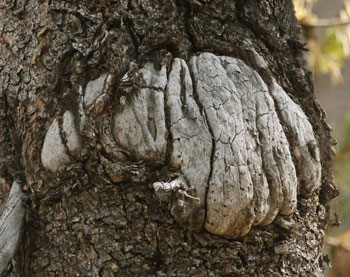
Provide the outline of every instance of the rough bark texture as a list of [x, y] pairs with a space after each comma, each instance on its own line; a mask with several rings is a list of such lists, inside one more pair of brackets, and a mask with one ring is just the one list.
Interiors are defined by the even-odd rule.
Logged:
[[193, 0], [163, 1], [139, 0], [117, 1], [61, 1], [11, 0], [0, 3], [0, 152], [1, 202], [5, 200], [8, 184], [21, 179], [22, 189], [29, 197], [27, 221], [22, 245], [7, 276], [264, 276], [320, 276], [325, 265], [321, 250], [329, 212], [329, 201], [338, 194], [332, 179], [333, 142], [324, 114], [314, 96], [311, 73], [304, 68], [299, 32], [291, 1], [273, 0], [199, 1]]

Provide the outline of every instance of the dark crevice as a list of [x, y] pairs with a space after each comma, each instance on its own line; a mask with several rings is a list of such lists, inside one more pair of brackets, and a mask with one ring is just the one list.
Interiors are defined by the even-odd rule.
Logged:
[[171, 154], [173, 153], [173, 143], [171, 143], [175, 140], [173, 139], [172, 134], [170, 130], [172, 125], [169, 112], [167, 105], [168, 99], [168, 93], [166, 93], [166, 92], [168, 88], [170, 72], [171, 72], [173, 63], [173, 58], [169, 63], [170, 67], [168, 68], [167, 69], [167, 83], [164, 89], [164, 106], [165, 126], [168, 132], [167, 137], [167, 142], [165, 158], [165, 162], [169, 168], [171, 168], [170, 161]]
[[184, 109], [186, 105], [186, 96], [185, 79], [185, 73], [186, 73], [185, 69], [181, 64], [180, 75], [180, 100], [182, 104], [181, 107], [181, 108], [184, 113]]
[[119, 146], [117, 142], [116, 142], [112, 133], [111, 126], [113, 123], [112, 115], [109, 113], [110, 114], [105, 114], [100, 117], [99, 123], [98, 132], [100, 136], [100, 140], [102, 147], [103, 148], [98, 151], [109, 160], [113, 162], [122, 162], [126, 160], [132, 160], [132, 158], [129, 152]]
[[132, 23], [133, 22], [129, 19], [127, 19], [127, 26], [128, 26], [127, 28], [128, 30], [133, 43], [136, 54], [135, 55], [136, 58], [140, 56], [139, 55], [138, 53], [140, 44], [133, 30]]
[[247, 266], [248, 264], [247, 260], [244, 254], [238, 251], [237, 250], [237, 255], [240, 259], [242, 263], [243, 267]]
[[[272, 95], [271, 89], [272, 90], [273, 89], [272, 85], [267, 85], [268, 87], [268, 92], [272, 100], [273, 100], [276, 114], [281, 125], [286, 138], [288, 142], [288, 148], [293, 161], [298, 182], [298, 190], [299, 190], [300, 184], [300, 167], [298, 163], [298, 159], [297, 159], [293, 150], [295, 145], [295, 139], [296, 134], [292, 133], [292, 132], [288, 126], [284, 121], [280, 111], [278, 107], [278, 104], [276, 100]], [[299, 196], [299, 191], [298, 191], [297, 195]], [[264, 80], [263, 76], [262, 77]]]
[[132, 3], [131, 5], [132, 0], [128, 0], [128, 5], [127, 3], [128, 9], [128, 11], [123, 11], [122, 20], [125, 20], [125, 25], [123, 23], [122, 26], [125, 26], [126, 25], [126, 28], [128, 31], [132, 40], [134, 47], [136, 54], [135, 52], [135, 56], [138, 60], [139, 55], [140, 45], [139, 39], [134, 31], [133, 22], [128, 14], [133, 12]]
[[[175, 0], [175, 3], [178, 9], [180, 15], [183, 14], [184, 14], [184, 26], [189, 39], [192, 45], [192, 49], [190, 49], [190, 52], [194, 53], [198, 51], [197, 47], [196, 46], [196, 41], [193, 34], [191, 29], [191, 25], [190, 21], [192, 17], [192, 10], [188, 3], [185, 3], [185, 0]], [[187, 57], [190, 58], [190, 57], [191, 56]]]
[[155, 267], [157, 271], [161, 271], [163, 266], [164, 266], [165, 262], [165, 258], [161, 250], [160, 249], [160, 244], [161, 242], [159, 236], [158, 238], [159, 227], [156, 231], [156, 251], [153, 257], [152, 256], [155, 266]]

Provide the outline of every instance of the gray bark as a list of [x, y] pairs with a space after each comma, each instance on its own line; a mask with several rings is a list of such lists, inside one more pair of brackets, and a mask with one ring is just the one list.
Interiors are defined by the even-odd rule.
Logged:
[[[320, 276], [325, 265], [321, 250], [329, 215], [329, 201], [338, 194], [332, 178], [333, 140], [323, 112], [314, 96], [311, 73], [305, 68], [298, 28], [291, 1], [181, 1], [29, 1], [7, 1], [0, 5], [0, 118], [0, 177], [9, 184], [18, 179], [22, 180], [21, 191], [29, 196], [24, 240], [5, 276], [312, 276]], [[7, 194], [0, 194], [2, 202]]]
[[20, 242], [23, 232], [25, 216], [25, 212], [23, 202], [24, 195], [21, 191], [19, 184], [16, 182], [14, 182], [11, 188], [8, 199], [5, 205], [0, 218], [0, 275], [7, 269], [9, 263], [14, 256]]

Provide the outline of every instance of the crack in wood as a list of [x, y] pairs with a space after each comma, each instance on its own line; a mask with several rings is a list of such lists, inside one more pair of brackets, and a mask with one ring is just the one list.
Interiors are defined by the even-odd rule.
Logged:
[[0, 275], [6, 270], [9, 263], [14, 256], [21, 240], [23, 231], [23, 227], [25, 218], [25, 210], [23, 205], [24, 195], [21, 190], [19, 184], [15, 181], [12, 185], [8, 199], [4, 207], [3, 213], [0, 218]]
[[[145, 174], [146, 178], [138, 178], [142, 172], [155, 171], [167, 165], [172, 172], [177, 171], [188, 182], [190, 195], [199, 200], [188, 203], [184, 199], [169, 206], [170, 212], [177, 210], [177, 214], [186, 217], [181, 219], [182, 225], [191, 230], [199, 230], [204, 228], [211, 233], [228, 237], [245, 236], [253, 226], [270, 224], [278, 214], [289, 215], [296, 211], [298, 186], [306, 195], [320, 187], [321, 169], [318, 146], [311, 125], [303, 112], [273, 79], [273, 86], [268, 86], [257, 72], [239, 59], [207, 53], [202, 53], [192, 57], [188, 66], [184, 60], [175, 57], [170, 66], [162, 63], [160, 67], [148, 62], [135, 73], [143, 79], [143, 85], [137, 86], [124, 105], [116, 107], [114, 116], [106, 116], [103, 125], [99, 130], [104, 153], [100, 153], [100, 159], [105, 170], [114, 183], [129, 181], [144, 182], [149, 174]], [[302, 167], [294, 164], [287, 137], [282, 126], [287, 126], [295, 133]], [[114, 139], [107, 133], [109, 123], [112, 127]], [[87, 89], [85, 93], [92, 96], [91, 85]], [[43, 151], [49, 152], [48, 145], [44, 143]], [[46, 162], [42, 153], [43, 165], [49, 167]], [[63, 131], [69, 134], [67, 126], [63, 126]], [[46, 137], [51, 137], [53, 131], [49, 131]], [[298, 179], [296, 169], [300, 172]]]

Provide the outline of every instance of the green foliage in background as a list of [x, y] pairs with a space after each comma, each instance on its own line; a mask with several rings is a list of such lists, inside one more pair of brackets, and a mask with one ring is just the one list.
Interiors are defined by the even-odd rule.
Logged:
[[[302, 28], [304, 38], [308, 46], [307, 58], [309, 67], [314, 70], [316, 74], [330, 74], [333, 83], [337, 83], [343, 80], [341, 69], [345, 60], [350, 58], [350, 0], [344, 0], [344, 4], [343, 9], [339, 11], [339, 17], [328, 19], [319, 19], [312, 11], [313, 6], [317, 0], [293, 0], [297, 18]], [[339, 219], [342, 223], [339, 228], [333, 228], [328, 230], [328, 234], [334, 234], [350, 228], [350, 113], [345, 115], [343, 133], [336, 130], [334, 135], [338, 142], [336, 157], [334, 168], [334, 179], [340, 190], [340, 195], [333, 202], [332, 214], [338, 210]], [[335, 223], [339, 220], [335, 217], [332, 221]]]
[[[309, 67], [314, 70], [318, 74], [330, 74], [333, 82], [336, 83], [343, 80], [341, 70], [344, 60], [350, 58], [350, 1], [344, 1], [344, 8], [339, 13], [339, 17], [330, 19], [320, 19], [312, 12], [312, 8], [316, 0], [293, 0], [297, 18], [303, 29], [303, 34], [309, 49], [307, 56]], [[324, 29], [324, 33], [319, 31], [320, 28]], [[318, 37], [320, 33], [324, 34], [319, 39]]]
[[[348, 113], [345, 115], [344, 126], [345, 133], [342, 139], [339, 139], [339, 155], [337, 156], [349, 156], [350, 154], [350, 113]], [[350, 174], [350, 170], [348, 173]]]
[[334, 178], [335, 182], [339, 187], [340, 191], [340, 195], [336, 198], [333, 204], [333, 210], [336, 210], [338, 213], [340, 222], [342, 223], [339, 229], [337, 228], [333, 228], [327, 233], [333, 234], [338, 233], [345, 230], [350, 228], [350, 113], [345, 115], [344, 122], [344, 134], [340, 137], [339, 133], [335, 132], [335, 136], [338, 142], [337, 153], [334, 168]]
[[340, 190], [340, 194], [337, 200], [337, 208], [339, 216], [340, 222], [345, 225], [339, 230], [345, 229], [344, 228], [348, 229], [350, 220], [350, 203], [349, 199], [350, 193], [350, 154], [346, 158], [338, 159], [335, 165], [334, 171], [335, 175], [335, 181], [338, 185]]
[[338, 39], [337, 32], [337, 28], [327, 28], [324, 37], [320, 43], [313, 41], [311, 42], [309, 47], [310, 51], [308, 56], [308, 60], [310, 67], [314, 69], [316, 73], [326, 74], [330, 74], [334, 82], [338, 82], [342, 80], [341, 68], [345, 59], [349, 57], [345, 55], [343, 48], [343, 43]]

